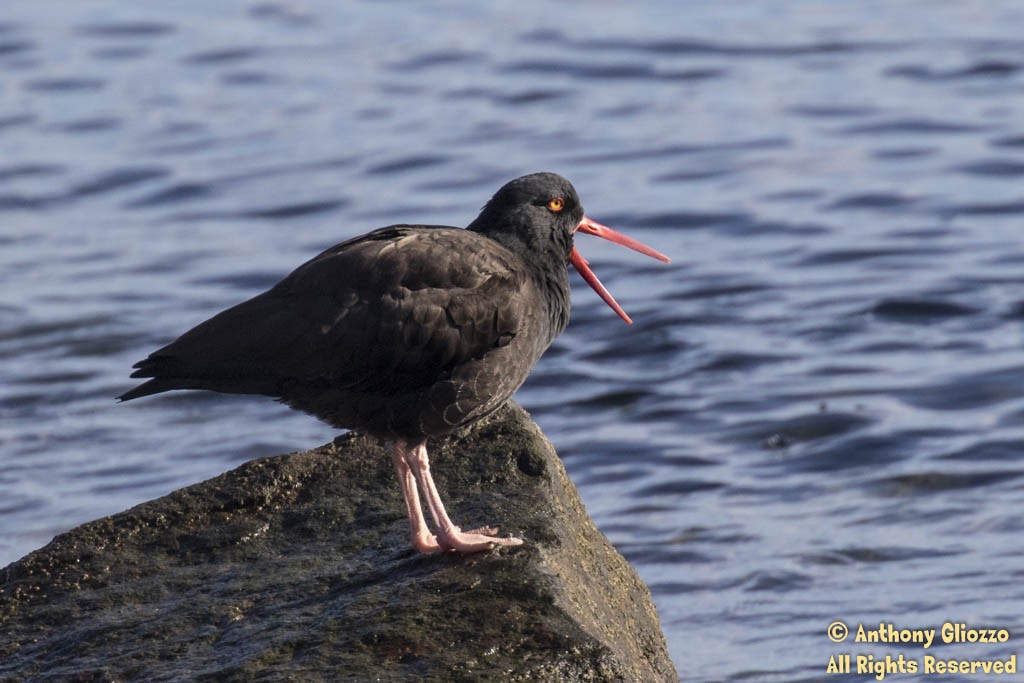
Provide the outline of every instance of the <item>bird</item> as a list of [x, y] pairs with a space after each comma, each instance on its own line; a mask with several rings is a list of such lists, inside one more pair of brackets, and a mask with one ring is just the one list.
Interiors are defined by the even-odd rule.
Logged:
[[[591, 270], [573, 243], [576, 232], [598, 236], [667, 263], [669, 257], [586, 216], [574, 186], [559, 174], [544, 172], [519, 177], [502, 186], [467, 227], [401, 224], [384, 227], [336, 244], [298, 267], [270, 289], [206, 320], [134, 365], [131, 377], [148, 379], [118, 397], [121, 402], [177, 389], [269, 396], [340, 429], [361, 430], [390, 445], [391, 456], [403, 496], [414, 549], [422, 553], [449, 552], [467, 554], [523, 544], [522, 538], [500, 535], [495, 525], [464, 531], [450, 519], [430, 472], [427, 439], [449, 434], [494, 412], [516, 392], [552, 341], [568, 326], [570, 309], [569, 264], [627, 324], [633, 322]], [[431, 531], [421, 506], [421, 494], [434, 525]]]

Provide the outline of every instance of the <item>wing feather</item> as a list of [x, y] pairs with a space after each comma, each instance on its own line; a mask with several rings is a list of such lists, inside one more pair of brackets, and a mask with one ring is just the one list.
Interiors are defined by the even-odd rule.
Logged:
[[[534, 316], [520, 291], [530, 285], [517, 256], [482, 235], [460, 229], [422, 226], [394, 226], [333, 246], [294, 271], [272, 289], [208, 319], [138, 364], [133, 377], [155, 378], [121, 397], [126, 399], [176, 388], [198, 388], [235, 393], [254, 393], [275, 396], [343, 427], [361, 421], [343, 412], [364, 412], [390, 395], [408, 411], [421, 410], [425, 395], [453, 420], [464, 419], [488, 399], [482, 391], [469, 388], [468, 379], [499, 374], [488, 357], [508, 345]], [[319, 410], [318, 400], [341, 404]], [[398, 407], [392, 421], [405, 419]]]

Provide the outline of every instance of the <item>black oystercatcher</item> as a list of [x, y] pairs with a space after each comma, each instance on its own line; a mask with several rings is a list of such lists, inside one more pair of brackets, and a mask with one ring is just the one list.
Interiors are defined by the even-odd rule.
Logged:
[[[153, 378], [119, 397], [124, 401], [169, 390], [194, 389], [270, 396], [337, 427], [362, 430], [393, 443], [393, 458], [411, 526], [413, 546], [421, 552], [452, 551], [470, 553], [523, 542], [517, 537], [500, 537], [492, 526], [464, 532], [449, 519], [430, 472], [425, 440], [473, 423], [501, 406], [522, 384], [541, 355], [568, 324], [570, 303], [567, 261], [627, 323], [632, 322], [591, 271], [572, 243], [575, 231], [596, 235], [666, 262], [669, 258], [586, 217], [572, 183], [553, 173], [539, 173], [518, 178], [501, 187], [466, 230], [444, 226], [398, 225], [382, 228], [333, 246], [295, 270], [270, 290], [206, 320], [136, 365], [132, 377]], [[417, 485], [425, 497], [437, 534], [430, 532], [421, 509]]]

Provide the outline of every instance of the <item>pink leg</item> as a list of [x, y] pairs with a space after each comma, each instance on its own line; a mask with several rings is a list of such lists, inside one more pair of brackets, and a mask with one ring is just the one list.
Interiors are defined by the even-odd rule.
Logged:
[[411, 528], [412, 542], [417, 551], [424, 553], [434, 553], [442, 550], [435, 537], [429, 530], [422, 512], [415, 479], [409, 466], [404, 457], [403, 449], [397, 443], [393, 451], [393, 461], [401, 487]]
[[398, 442], [395, 447], [396, 457], [401, 453], [411, 473], [422, 490], [438, 530], [436, 541], [442, 548], [462, 553], [471, 553], [489, 550], [498, 545], [514, 546], [524, 543], [521, 539], [513, 537], [504, 538], [495, 536], [499, 530], [492, 527], [485, 527], [468, 532], [464, 532], [449, 519], [431, 475], [425, 442], [417, 444], [410, 448], [404, 442]]

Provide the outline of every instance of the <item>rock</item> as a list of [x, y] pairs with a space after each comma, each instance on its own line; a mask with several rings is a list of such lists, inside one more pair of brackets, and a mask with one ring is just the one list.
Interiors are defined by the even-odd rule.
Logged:
[[526, 545], [472, 556], [418, 555], [411, 548], [402, 500], [388, 453], [372, 438], [351, 433], [315, 450], [255, 460], [218, 477], [76, 528], [0, 571], [0, 678], [45, 681], [206, 680], [215, 681], [452, 680], [677, 681], [648, 589], [590, 520], [552, 447], [522, 408], [511, 404], [462, 434], [431, 444], [432, 469], [454, 519], [466, 525], [495, 523], [526, 540]]

